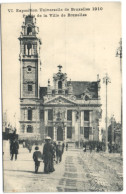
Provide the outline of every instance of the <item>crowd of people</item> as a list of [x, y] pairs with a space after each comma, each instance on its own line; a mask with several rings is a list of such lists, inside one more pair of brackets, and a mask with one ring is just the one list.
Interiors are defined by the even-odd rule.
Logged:
[[[42, 150], [40, 152], [38, 144], [36, 142], [35, 150], [33, 153], [33, 158], [35, 165], [35, 173], [37, 173], [41, 162], [45, 163], [44, 164], [44, 173], [48, 174], [49, 173], [55, 172], [54, 163], [57, 164], [61, 162], [62, 160], [62, 156], [64, 152], [64, 149], [68, 150], [68, 143], [52, 141], [50, 137], [48, 135], [45, 139], [45, 143]], [[90, 152], [91, 153], [94, 149], [96, 152], [103, 151], [104, 151], [104, 146], [98, 142], [92, 142], [84, 143], [86, 142], [81, 142], [81, 145], [79, 142], [75, 142], [75, 148], [82, 148], [85, 153], [88, 149]], [[16, 136], [12, 136], [14, 137], [10, 140], [10, 159], [13, 160], [15, 154], [15, 160], [17, 160], [18, 151], [19, 149], [19, 144], [18, 139]], [[27, 148], [31, 154], [32, 146], [33, 146], [30, 141], [29, 143], [27, 140], [27, 142], [23, 142], [23, 148]], [[113, 150], [110, 149], [112, 147], [108, 146], [111, 154], [111, 151], [112, 153], [114, 149], [112, 146]]]
[[88, 145], [84, 144], [83, 147], [83, 151], [86, 152], [89, 148], [90, 154], [94, 149], [94, 151], [99, 152], [99, 151], [103, 151], [102, 146], [99, 144], [95, 145], [91, 144]]
[[[40, 153], [39, 148], [37, 145], [35, 148], [35, 152], [33, 154], [33, 159], [35, 163], [35, 173], [37, 173], [40, 165], [40, 162], [43, 161], [44, 163], [44, 173], [49, 174], [47, 173], [51, 173], [55, 171], [54, 165], [54, 161], [57, 164], [61, 162], [62, 160], [62, 156], [64, 152], [65, 146], [64, 141], [61, 145], [61, 142], [56, 143], [56, 142], [51, 141], [51, 138], [50, 137], [46, 137], [45, 139], [45, 143], [43, 149], [42, 153], [41, 151]], [[68, 145], [66, 142], [66, 150], [68, 150]]]
[[90, 153], [93, 151], [100, 152], [101, 151], [105, 151], [105, 144], [103, 142], [93, 141], [86, 142], [82, 141], [78, 142], [80, 141], [76, 141], [75, 144], [75, 148], [79, 148], [83, 149], [84, 152], [90, 151]]
[[[51, 139], [48, 135], [45, 139], [45, 143], [43, 147], [43, 151], [42, 149], [40, 152], [38, 143], [36, 143], [35, 150], [33, 153], [33, 158], [35, 165], [35, 173], [37, 173], [41, 162], [44, 162], [44, 173], [48, 173], [47, 174], [55, 171], [54, 167], [54, 163], [57, 164], [61, 162], [62, 160], [62, 156], [64, 152], [65, 147], [67, 152], [68, 148], [68, 143], [65, 144], [64, 142], [57, 142], [57, 143], [51, 140]], [[16, 136], [15, 136], [11, 139], [10, 140], [10, 160], [13, 160], [15, 154], [15, 160], [17, 160], [17, 157], [19, 148], [19, 144], [18, 140]], [[33, 146], [31, 142], [25, 141], [27, 142], [23, 142], [23, 148], [27, 148], [31, 154], [32, 146]]]

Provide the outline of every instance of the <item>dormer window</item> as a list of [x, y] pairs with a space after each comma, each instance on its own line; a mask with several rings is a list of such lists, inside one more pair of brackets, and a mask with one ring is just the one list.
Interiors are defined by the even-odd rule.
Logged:
[[32, 35], [32, 27], [28, 27], [27, 30], [27, 35]]
[[85, 99], [86, 101], [89, 100], [89, 96], [87, 95], [85, 95]]
[[62, 89], [62, 81], [59, 81], [58, 84], [58, 89]]

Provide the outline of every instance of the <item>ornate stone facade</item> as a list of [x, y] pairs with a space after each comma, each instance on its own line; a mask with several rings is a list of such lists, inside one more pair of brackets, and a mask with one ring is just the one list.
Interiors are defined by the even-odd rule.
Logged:
[[48, 80], [48, 87], [39, 87], [38, 78], [39, 75], [40, 61], [39, 55], [41, 42], [37, 35], [38, 33], [38, 29], [36, 26], [35, 18], [31, 15], [26, 16], [26, 17], [22, 27], [22, 32], [20, 38], [19, 37], [20, 43], [20, 65], [21, 69], [20, 74], [20, 111], [21, 115], [20, 122], [20, 133], [19, 138], [22, 139], [43, 140], [46, 135], [51, 136], [52, 139], [56, 141], [66, 141], [73, 142], [83, 140], [87, 141], [92, 140], [99, 140], [99, 120], [101, 116], [101, 106], [99, 93], [100, 87], [100, 81], [98, 77], [97, 81], [92, 82], [67, 81], [67, 74], [62, 72], [62, 66], [58, 65], [59, 71], [53, 75], [53, 86], [50, 85], [50, 80]]

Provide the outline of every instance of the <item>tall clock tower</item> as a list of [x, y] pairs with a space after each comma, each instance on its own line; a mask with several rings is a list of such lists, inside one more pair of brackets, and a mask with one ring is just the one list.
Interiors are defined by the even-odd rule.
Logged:
[[39, 120], [39, 77], [40, 53], [40, 49], [41, 41], [38, 37], [38, 33], [39, 29], [36, 25], [36, 18], [32, 15], [30, 14], [25, 17], [25, 21], [23, 22], [21, 34], [19, 38], [20, 42], [20, 53], [19, 57], [20, 63], [20, 116], [21, 114], [20, 121], [20, 132], [22, 135], [22, 137], [24, 133], [26, 138], [29, 134], [32, 138], [38, 135], [40, 131]]

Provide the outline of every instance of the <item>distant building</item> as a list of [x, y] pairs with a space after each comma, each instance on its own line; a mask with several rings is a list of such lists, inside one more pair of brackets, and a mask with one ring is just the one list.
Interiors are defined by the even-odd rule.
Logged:
[[59, 71], [53, 75], [53, 86], [50, 85], [50, 81], [49, 79], [47, 87], [40, 87], [39, 84], [40, 55], [40, 49], [41, 41], [38, 37], [38, 28], [36, 25], [36, 20], [33, 15], [26, 16], [22, 26], [22, 30], [21, 34], [19, 38], [20, 42], [20, 58], [19, 56], [20, 64], [20, 127], [20, 131], [19, 138], [22, 139], [43, 140], [46, 135], [50, 136], [53, 140], [58, 141], [66, 141], [73, 142], [83, 140], [87, 141], [92, 140], [99, 141], [99, 120], [101, 117], [101, 106], [99, 93], [100, 87], [100, 81], [98, 76], [97, 81], [90, 82], [84, 81], [67, 81], [67, 74], [62, 72], [62, 66], [58, 65]]
[[5, 132], [8, 125], [7, 120], [7, 113], [5, 112], [3, 113], [2, 124], [2, 132]]
[[121, 132], [122, 128], [121, 130], [121, 124], [116, 122], [114, 118], [112, 116], [111, 121], [111, 123], [108, 128], [108, 140], [110, 144], [116, 144], [120, 145], [121, 143]]
[[[11, 135], [15, 133], [16, 134], [16, 128], [11, 125], [8, 121], [7, 116], [7, 112], [5, 112], [3, 113], [2, 126], [2, 138], [3, 140], [7, 140], [11, 138], [9, 137], [13, 136]], [[18, 135], [15, 136], [19, 137], [18, 136]]]

